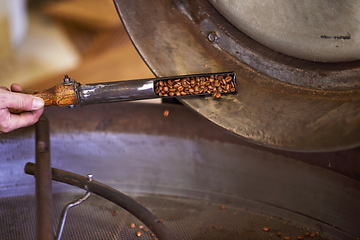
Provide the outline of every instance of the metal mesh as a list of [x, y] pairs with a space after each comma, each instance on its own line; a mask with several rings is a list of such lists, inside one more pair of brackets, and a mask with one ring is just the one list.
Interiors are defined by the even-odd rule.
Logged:
[[[297, 239], [301, 237], [314, 240], [329, 239], [318, 233], [313, 237], [304, 235], [315, 232], [305, 226], [302, 226], [273, 217], [245, 210], [245, 209], [219, 205], [215, 203], [197, 200], [155, 195], [130, 195], [136, 200], [145, 206], [161, 219], [173, 232], [177, 239], [255, 239], [267, 239]], [[135, 239], [140, 240], [154, 239], [150, 231], [146, 231], [146, 225], [141, 230], [137, 227], [143, 224], [133, 216], [116, 205], [98, 196], [91, 195], [89, 199], [80, 205], [70, 210], [66, 221], [62, 239], [90, 240], [95, 239]], [[35, 196], [19, 196], [17, 197], [6, 197], [0, 199], [0, 238], [4, 240], [36, 239]], [[77, 193], [54, 194], [54, 217], [57, 224], [62, 209], [67, 203], [81, 196]], [[129, 227], [131, 223], [135, 224], [134, 228]], [[265, 226], [270, 231], [263, 231]], [[139, 231], [142, 236], [136, 236]], [[281, 231], [281, 236], [276, 235]]]

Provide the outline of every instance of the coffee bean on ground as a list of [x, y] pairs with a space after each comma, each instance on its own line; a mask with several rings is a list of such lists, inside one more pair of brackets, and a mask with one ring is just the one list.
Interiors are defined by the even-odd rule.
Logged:
[[192, 77], [187, 77], [171, 80], [161, 80], [155, 83], [155, 92], [159, 97], [176, 96], [180, 96], [202, 94], [212, 94], [215, 98], [219, 98], [222, 93], [228, 93], [236, 91], [235, 85], [233, 81], [233, 77], [230, 75], [215, 75], [211, 76], [206, 76], [198, 77], [200, 76]]

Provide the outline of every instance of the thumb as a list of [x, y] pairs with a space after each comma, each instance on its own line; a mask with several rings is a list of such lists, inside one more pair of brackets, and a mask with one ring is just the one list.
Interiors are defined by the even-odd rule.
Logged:
[[3, 96], [2, 97], [3, 102], [1, 103], [0, 104], [5, 107], [8, 108], [19, 109], [29, 111], [38, 110], [44, 107], [44, 100], [38, 97], [26, 94], [11, 92], [2, 92]]

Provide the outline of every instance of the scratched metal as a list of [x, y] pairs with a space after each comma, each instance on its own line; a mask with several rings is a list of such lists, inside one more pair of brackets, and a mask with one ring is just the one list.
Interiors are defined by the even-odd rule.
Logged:
[[[223, 50], [221, 43], [226, 34], [236, 42], [251, 41], [242, 33], [232, 34], [234, 29], [229, 23], [221, 25], [222, 29], [213, 24], [220, 20], [223, 24], [224, 19], [218, 18], [212, 19], [213, 11], [205, 12], [206, 1], [182, 1], [160, 0], [149, 1], [141, 0], [136, 1], [114, 0], [115, 4], [132, 41], [143, 58], [155, 75], [164, 76], [209, 72], [236, 71], [238, 94], [215, 99], [211, 97], [180, 100], [186, 105], [213, 122], [247, 140], [267, 147], [297, 151], [329, 151], [352, 148], [360, 145], [360, 115], [359, 62], [337, 65], [329, 65], [294, 59], [269, 50], [256, 43], [251, 44], [254, 49], [243, 47], [243, 52], [228, 52]], [[232, 38], [241, 35], [240, 39]], [[229, 44], [229, 50], [234, 45]]]

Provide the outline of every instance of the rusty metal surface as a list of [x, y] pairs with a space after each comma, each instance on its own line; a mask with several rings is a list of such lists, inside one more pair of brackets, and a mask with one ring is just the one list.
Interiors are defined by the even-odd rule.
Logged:
[[[222, 49], [221, 41], [226, 38], [217, 31], [219, 27], [211, 23], [211, 19], [202, 7], [206, 5], [206, 1], [178, 1], [164, 0], [146, 1], [142, 0], [134, 1], [114, 0], [115, 4], [123, 22], [135, 46], [152, 71], [159, 77], [207, 72], [235, 71], [237, 76], [238, 95], [224, 96], [217, 100], [210, 97], [182, 100], [182, 102], [216, 124], [252, 142], [269, 147], [297, 151], [327, 151], [351, 148], [360, 145], [360, 100], [358, 74], [359, 63], [327, 65], [296, 60], [261, 47], [253, 42], [254, 49], [259, 49], [259, 54], [248, 48], [242, 47], [243, 51], [227, 52]], [[222, 29], [231, 39], [249, 41], [245, 36], [238, 32], [232, 36], [234, 28], [228, 30], [226, 23]], [[236, 45], [228, 45], [229, 50]], [[195, 7], [187, 5], [194, 2]]]
[[54, 240], [54, 231], [52, 201], [52, 182], [51, 171], [50, 148], [50, 129], [48, 120], [46, 117], [42, 116], [39, 121], [36, 125], [36, 140], [35, 144], [36, 152], [35, 162], [37, 166], [35, 172], [36, 185], [35, 183], [36, 197], [37, 221], [37, 240]]

